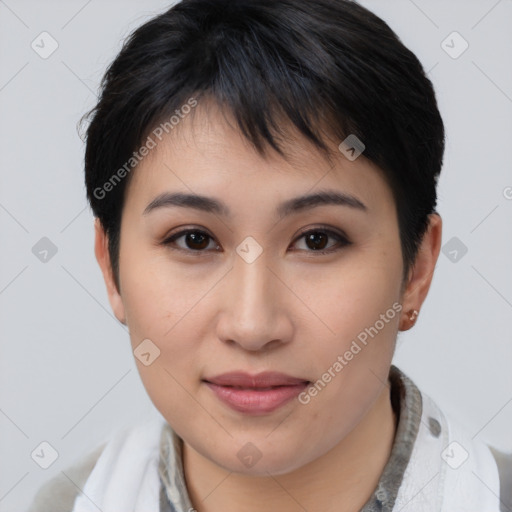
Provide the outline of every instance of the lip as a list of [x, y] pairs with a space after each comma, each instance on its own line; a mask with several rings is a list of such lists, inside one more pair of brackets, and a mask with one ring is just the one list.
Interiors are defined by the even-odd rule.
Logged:
[[308, 386], [310, 382], [305, 379], [297, 378], [278, 372], [264, 372], [254, 375], [243, 372], [231, 372], [202, 380], [210, 388], [221, 401], [236, 411], [254, 415], [270, 413], [290, 401]]
[[309, 381], [306, 379], [293, 377], [283, 373], [271, 371], [267, 371], [252, 375], [242, 371], [235, 371], [226, 373], [213, 377], [204, 379], [205, 381], [222, 386], [234, 386], [246, 388], [262, 388], [276, 386], [294, 385], [303, 383]]

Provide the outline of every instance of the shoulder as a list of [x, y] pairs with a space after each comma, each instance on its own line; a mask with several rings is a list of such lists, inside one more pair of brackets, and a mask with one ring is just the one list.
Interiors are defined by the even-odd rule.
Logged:
[[510, 510], [510, 489], [512, 466], [512, 454], [508, 454], [497, 451], [484, 441], [472, 436], [459, 418], [447, 411], [442, 411], [428, 395], [422, 393], [423, 403], [426, 414], [422, 420], [426, 422], [432, 417], [438, 420], [442, 426], [441, 431], [445, 430], [446, 435], [440, 434], [439, 439], [443, 439], [437, 450], [441, 455], [439, 470], [440, 477], [443, 482], [440, 487], [444, 496], [443, 503], [447, 510], [470, 510], [474, 505], [479, 510], [497, 511]]
[[[104, 443], [98, 446], [85, 457], [44, 484], [38, 491], [28, 512], [70, 512], [74, 510], [89, 510], [91, 501], [100, 511], [106, 502], [111, 505], [114, 499], [116, 509], [121, 511], [133, 506], [134, 496], [140, 496], [141, 503], [152, 502], [158, 494], [160, 483], [158, 471], [158, 453], [164, 420], [162, 416], [155, 418], [151, 416], [127, 425], [120, 429], [112, 431]], [[119, 489], [128, 490], [121, 493]]]
[[[482, 440], [471, 435], [462, 422], [449, 411], [442, 410], [428, 394], [418, 388], [405, 374], [395, 372], [402, 382], [405, 390], [405, 412], [410, 414], [413, 426], [417, 426], [417, 431], [410, 430], [414, 435], [414, 445], [396, 501], [414, 505], [415, 511], [422, 510], [422, 503], [438, 503], [443, 511], [467, 510], [504, 511], [512, 510], [512, 454], [499, 451]], [[420, 398], [412, 401], [411, 397]]]
[[106, 444], [102, 443], [84, 457], [62, 471], [55, 476], [44, 483], [38, 490], [27, 512], [70, 512], [73, 508], [75, 499], [80, 492], [94, 467]]

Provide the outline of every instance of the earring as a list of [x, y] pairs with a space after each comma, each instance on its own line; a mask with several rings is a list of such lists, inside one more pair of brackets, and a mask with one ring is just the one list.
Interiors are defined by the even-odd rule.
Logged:
[[409, 320], [412, 322], [414, 322], [417, 317], [419, 313], [416, 309], [415, 309], [408, 312], [409, 316]]

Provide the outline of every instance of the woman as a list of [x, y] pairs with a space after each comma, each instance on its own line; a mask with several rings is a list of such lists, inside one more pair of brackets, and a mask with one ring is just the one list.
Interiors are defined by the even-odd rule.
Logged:
[[185, 0], [136, 29], [106, 73], [88, 131], [85, 163], [87, 195], [96, 218], [95, 250], [116, 318], [129, 327], [131, 344], [144, 386], [161, 416], [119, 433], [74, 468], [74, 484], [55, 481], [38, 496], [32, 510], [43, 510], [45, 495], [63, 494], [50, 502], [54, 511], [268, 511], [498, 511], [507, 506], [511, 460], [471, 437], [391, 362], [398, 334], [413, 327], [429, 289], [441, 245], [442, 221], [436, 210], [436, 186], [443, 160], [444, 130], [432, 85], [418, 60], [383, 21], [359, 5], [348, 0], [239, 1]]

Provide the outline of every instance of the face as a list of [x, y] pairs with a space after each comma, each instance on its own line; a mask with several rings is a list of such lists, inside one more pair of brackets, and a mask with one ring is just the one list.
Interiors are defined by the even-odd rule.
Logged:
[[[147, 365], [136, 359], [141, 378], [152, 401], [178, 435], [199, 454], [230, 471], [256, 475], [266, 471], [279, 474], [292, 471], [325, 454], [352, 431], [381, 394], [389, 370], [399, 326], [402, 261], [397, 218], [392, 193], [379, 169], [362, 156], [351, 162], [341, 152], [332, 166], [302, 138], [288, 147], [290, 162], [273, 153], [262, 159], [239, 133], [225, 123], [219, 111], [203, 112], [199, 104], [192, 124], [183, 119], [180, 129], [165, 136], [137, 168], [126, 191], [120, 238], [120, 295], [110, 299], [117, 316], [127, 321], [133, 350], [145, 340]], [[241, 380], [243, 389], [206, 383], [219, 375], [236, 371], [252, 375], [271, 370], [298, 379], [293, 383], [270, 390], [263, 380], [259, 391]], [[172, 200], [154, 202], [155, 198], [178, 193], [209, 197], [209, 203], [177, 204]], [[348, 202], [298, 201], [294, 199], [322, 192], [353, 198]], [[263, 462], [250, 466], [241, 459], [253, 449]]]

